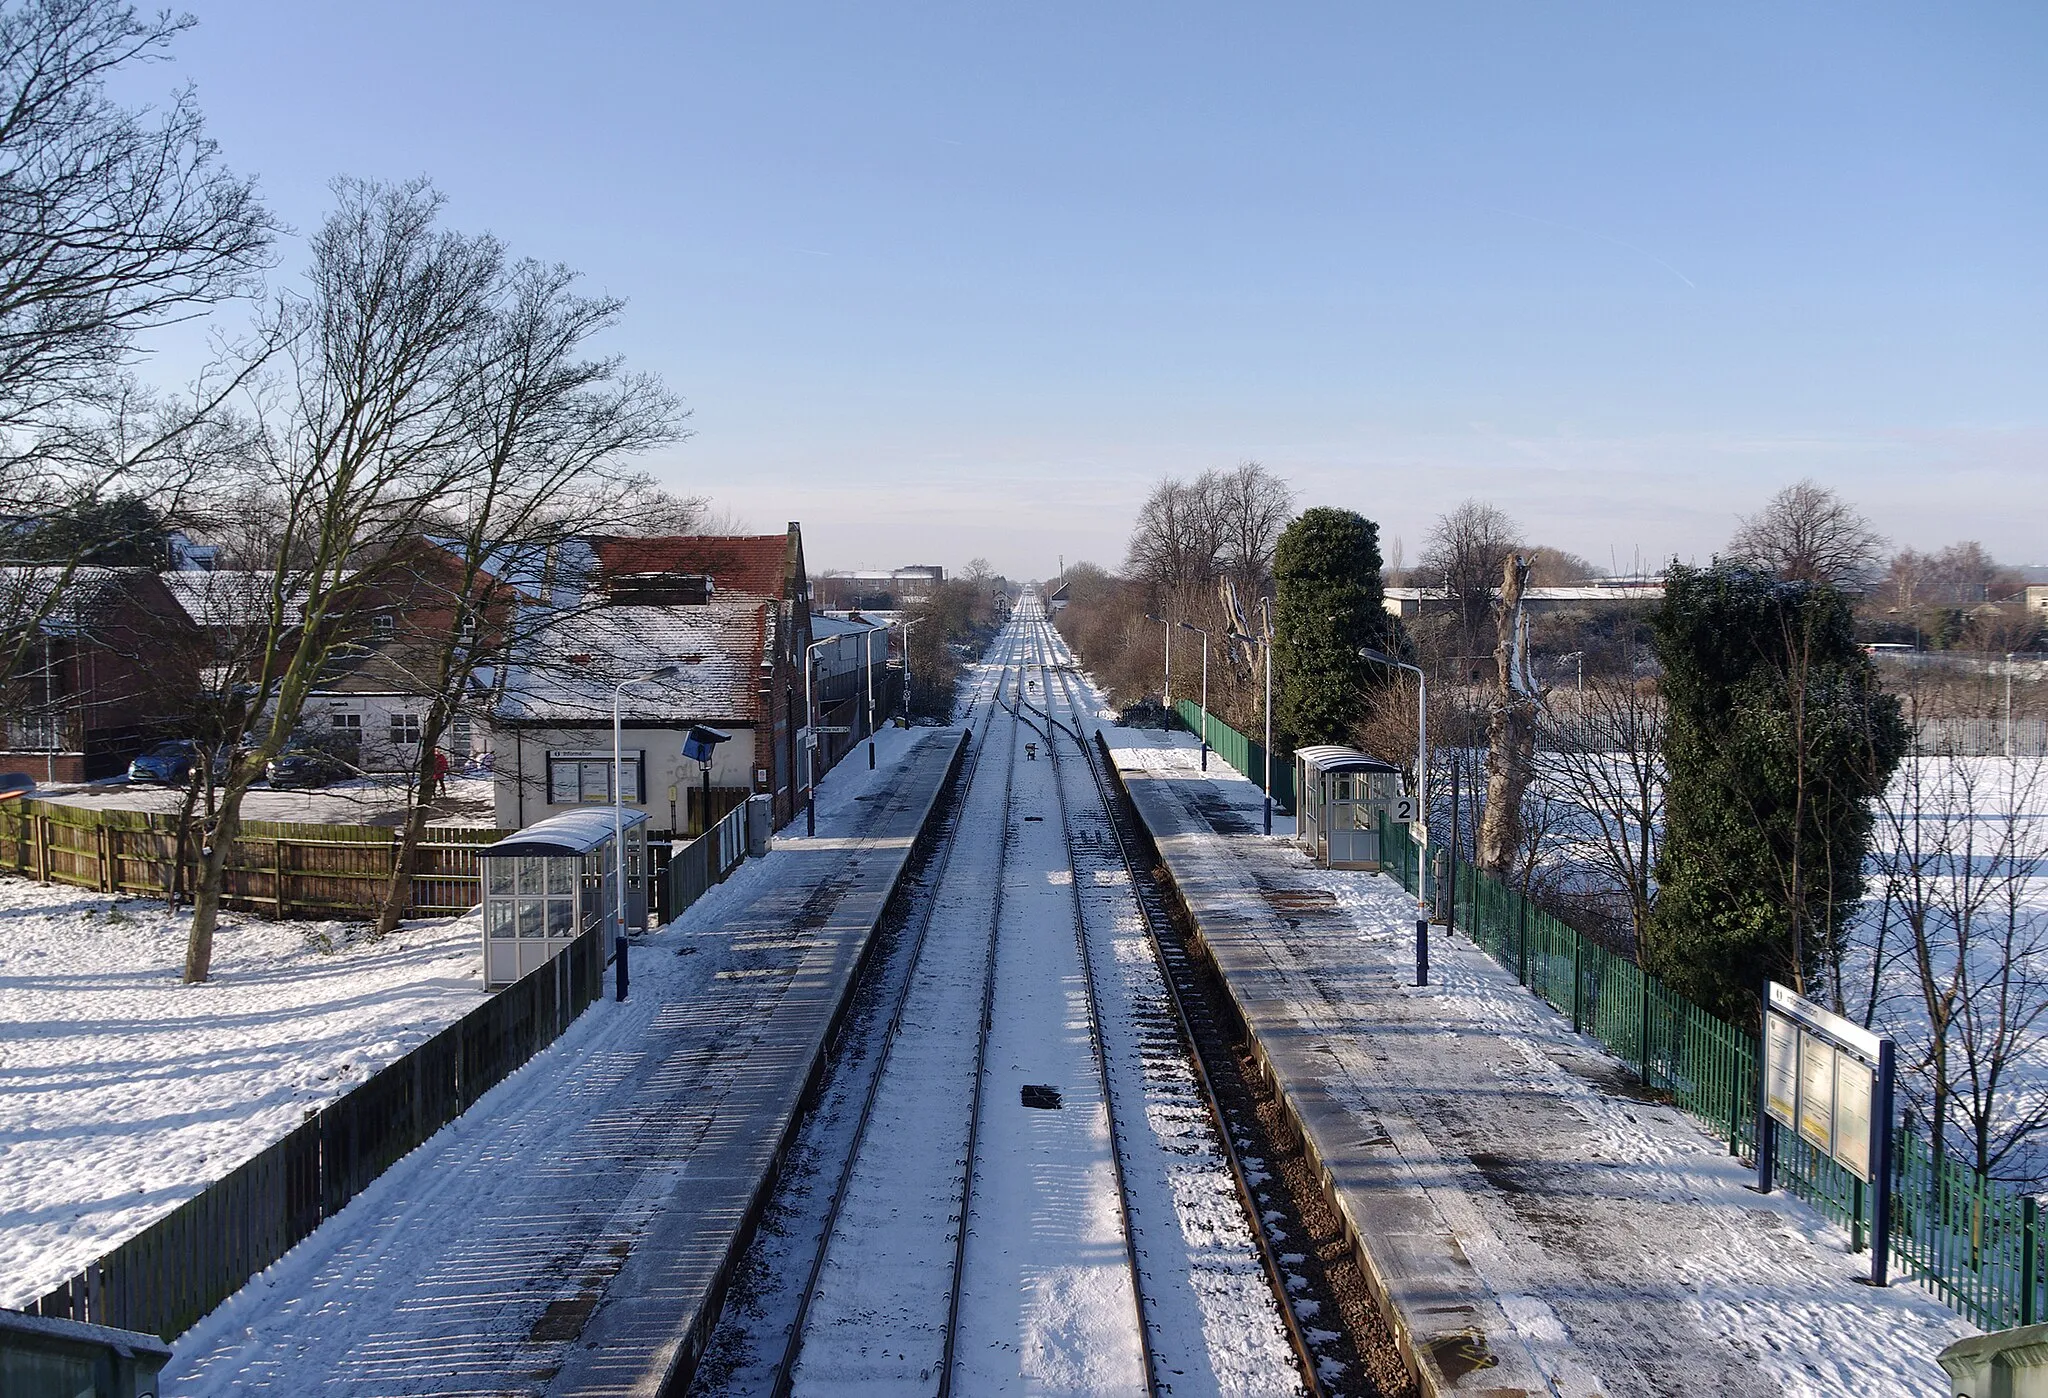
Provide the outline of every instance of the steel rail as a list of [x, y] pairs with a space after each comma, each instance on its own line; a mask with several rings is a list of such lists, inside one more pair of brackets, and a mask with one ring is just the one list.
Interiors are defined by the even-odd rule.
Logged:
[[[1144, 918], [1148, 937], [1181, 1036], [1218, 1139], [1264, 1271], [1310, 1398], [1325, 1398], [1329, 1391], [1323, 1383], [1314, 1351], [1294, 1309], [1280, 1259], [1265, 1226], [1263, 1214], [1206, 1065], [1189, 1012], [1180, 992], [1175, 966], [1182, 967], [1180, 974], [1193, 974], [1185, 953], [1160, 934], [1160, 916], [1141, 892], [1143, 877], [1124, 830], [1129, 819], [1104, 770], [1105, 759], [1075, 733], [1060, 726], [1076, 738], [1109, 818], [1110, 832]], [[1060, 682], [1070, 710], [1079, 713], [1072, 694], [1071, 669], [1062, 669]]]
[[[1003, 804], [1003, 818], [994, 883], [989, 939], [984, 968], [981, 1006], [970, 1102], [969, 1123], [945, 1329], [939, 1369], [938, 1398], [951, 1398], [957, 1349], [961, 1299], [976, 1159], [979, 1147], [988, 1043], [992, 1029], [997, 956], [1010, 837], [1009, 815], [1016, 765], [1017, 728], [1012, 726]], [[1023, 686], [1023, 665], [1017, 666], [1017, 688], [1020, 700]], [[1001, 683], [996, 692], [996, 703], [1001, 704]]]
[[[1047, 730], [1048, 755], [1054, 770], [1054, 786], [1069, 865], [1069, 880], [1075, 936], [1081, 960], [1091, 1042], [1106, 1112], [1115, 1182], [1134, 1301], [1147, 1395], [1157, 1398], [1161, 1391], [1158, 1361], [1146, 1299], [1145, 1273], [1141, 1267], [1132, 1219], [1131, 1196], [1124, 1163], [1125, 1150], [1119, 1110], [1102, 1031], [1102, 1017], [1080, 884], [1080, 864], [1056, 738]], [[1041, 657], [1049, 655], [1050, 649], [1042, 635], [1036, 638]], [[1049, 725], [1066, 730], [1052, 718], [1049, 707], [1041, 710]], [[1040, 668], [1049, 674], [1049, 667], [1041, 662]], [[1050, 704], [1049, 680], [1045, 697]]]
[[[817, 1293], [839, 1217], [850, 1187], [913, 986], [938, 900], [937, 889], [943, 885], [987, 739], [987, 729], [992, 728], [998, 705], [992, 704], [982, 712], [983, 733], [979, 742], [970, 737], [970, 762], [962, 778], [930, 879], [932, 894], [925, 899], [918, 921], [903, 983], [898, 991], [856, 1123], [853, 1137], [842, 1164], [819, 1232], [819, 1238], [771, 1389], [772, 1398], [790, 1398], [811, 1302]], [[1012, 668], [1022, 669], [1005, 659], [994, 687], [999, 704], [1001, 689]], [[981, 696], [970, 697], [969, 712]], [[1013, 642], [1013, 654], [1023, 649]], [[998, 909], [1001, 895], [998, 881]]]

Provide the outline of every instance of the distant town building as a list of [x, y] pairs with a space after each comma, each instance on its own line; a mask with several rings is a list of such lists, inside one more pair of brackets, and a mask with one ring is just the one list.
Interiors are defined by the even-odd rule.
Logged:
[[929, 600], [939, 584], [946, 580], [945, 568], [937, 565], [910, 565], [889, 570], [842, 570], [825, 572], [814, 579], [817, 607], [823, 611], [865, 610], [870, 611], [892, 611]]

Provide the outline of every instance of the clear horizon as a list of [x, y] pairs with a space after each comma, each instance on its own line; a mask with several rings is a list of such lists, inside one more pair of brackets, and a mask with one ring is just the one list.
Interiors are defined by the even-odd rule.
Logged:
[[[988, 561], [1012, 577], [1045, 577], [1060, 557], [1117, 566], [1134, 509], [1158, 479], [1256, 459], [1295, 485], [1299, 503], [1359, 508], [1412, 560], [1435, 516], [1476, 495], [1511, 513], [1531, 538], [1614, 568], [1709, 556], [1776, 489], [1808, 475], [1852, 500], [1897, 547], [1979, 539], [2002, 563], [2044, 564], [2048, 271], [2045, 265], [2048, 12], [2033, 7], [1763, 6], [1660, 12], [1617, 6], [1229, 9], [605, 6], [273, 6], [202, 0], [172, 62], [123, 81], [140, 94], [191, 81], [222, 153], [301, 234], [319, 223], [333, 176], [432, 177], [447, 194], [450, 226], [498, 233], [516, 254], [566, 262], [630, 305], [610, 345], [686, 398], [696, 437], [647, 465], [764, 533], [800, 519], [814, 569]], [[297, 238], [281, 246], [280, 281], [304, 262]]]

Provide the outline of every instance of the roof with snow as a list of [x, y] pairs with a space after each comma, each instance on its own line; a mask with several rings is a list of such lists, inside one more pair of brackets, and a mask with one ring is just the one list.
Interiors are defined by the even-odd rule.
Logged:
[[576, 856], [595, 850], [613, 838], [617, 827], [629, 829], [649, 820], [646, 810], [608, 806], [566, 811], [540, 820], [499, 841], [476, 851], [480, 858]]
[[[62, 566], [0, 566], [0, 614], [24, 624], [49, 608], [37, 621], [36, 629], [43, 635], [74, 638], [84, 636], [130, 597], [136, 576], [154, 577], [148, 570], [85, 566], [73, 568], [67, 581]], [[56, 592], [55, 606], [49, 603]]]
[[[256, 571], [234, 570], [202, 571], [176, 570], [158, 575], [190, 620], [201, 627], [246, 630], [268, 626], [275, 573], [268, 570]], [[289, 585], [283, 623], [293, 626], [303, 620], [304, 584], [296, 581]]]
[[588, 536], [588, 542], [596, 555], [601, 579], [662, 574], [710, 577], [715, 596], [784, 600], [787, 594], [791, 540], [788, 534], [752, 536]]
[[633, 684], [624, 694], [621, 713], [629, 723], [670, 725], [691, 722], [751, 724], [759, 719], [761, 666], [772, 620], [771, 605], [757, 600], [672, 607], [613, 605], [581, 612], [540, 628], [520, 661], [509, 665], [498, 719], [511, 723], [610, 724], [616, 685], [671, 664], [678, 668], [675, 677]]

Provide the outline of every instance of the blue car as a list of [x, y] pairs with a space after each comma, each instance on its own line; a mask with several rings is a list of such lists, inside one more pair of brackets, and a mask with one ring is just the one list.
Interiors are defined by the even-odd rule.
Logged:
[[[182, 785], [188, 780], [201, 751], [200, 746], [191, 740], [169, 740], [155, 745], [132, 761], [128, 769], [128, 780], [133, 783], [158, 783], [170, 785]], [[225, 747], [213, 762], [213, 774], [217, 781], [226, 778], [229, 752]]]

